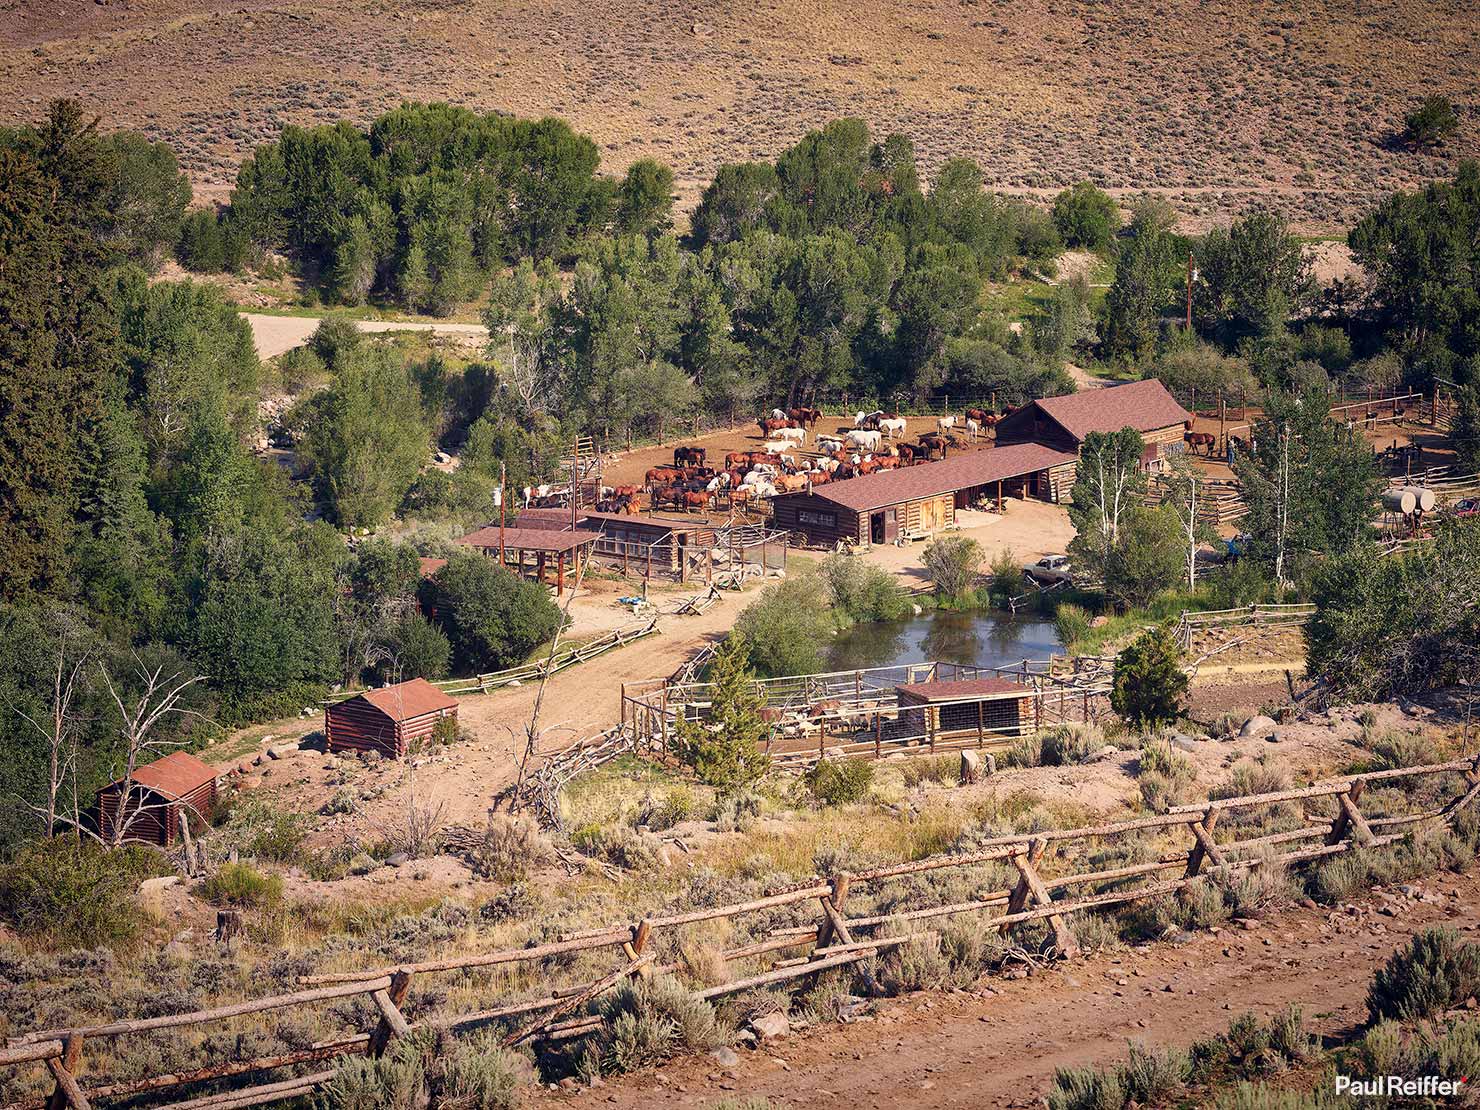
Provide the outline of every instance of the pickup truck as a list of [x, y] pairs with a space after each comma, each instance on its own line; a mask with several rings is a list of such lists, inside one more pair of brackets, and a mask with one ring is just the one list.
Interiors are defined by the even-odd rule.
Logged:
[[1073, 576], [1071, 564], [1067, 555], [1059, 554], [1049, 554], [1034, 563], [1024, 567], [1023, 574], [1028, 578], [1044, 585], [1049, 585], [1060, 581], [1072, 584]]

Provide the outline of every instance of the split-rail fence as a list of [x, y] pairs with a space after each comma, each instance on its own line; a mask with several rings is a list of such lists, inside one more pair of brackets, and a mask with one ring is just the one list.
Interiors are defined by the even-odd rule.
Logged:
[[[1166, 812], [1092, 826], [997, 837], [969, 853], [936, 855], [861, 871], [820, 876], [745, 902], [657, 913], [523, 947], [301, 977], [302, 990], [187, 1012], [14, 1033], [0, 1052], [0, 1067], [44, 1066], [55, 1085], [51, 1095], [13, 1104], [5, 1110], [90, 1110], [93, 1103], [255, 1076], [265, 1080], [252, 1086], [219, 1089], [170, 1103], [169, 1110], [224, 1110], [266, 1104], [311, 1093], [335, 1073], [326, 1068], [271, 1078], [271, 1074], [355, 1055], [377, 1056], [415, 1028], [438, 1028], [455, 1034], [495, 1025], [504, 1046], [557, 1042], [587, 1035], [602, 1025], [586, 1006], [624, 981], [678, 968], [674, 961], [685, 925], [760, 916], [765, 935], [722, 953], [727, 966], [780, 955], [761, 970], [750, 969], [692, 991], [696, 999], [711, 1000], [862, 963], [927, 935], [929, 922], [970, 916], [978, 929], [1008, 935], [1027, 923], [1046, 922], [1048, 951], [1068, 959], [1080, 953], [1071, 915], [1108, 910], [1251, 869], [1299, 865], [1394, 844], [1420, 825], [1451, 822], [1480, 795], [1480, 756], [1427, 766], [1356, 774], [1297, 788], [1173, 807]], [[378, 1018], [375, 1028], [282, 1053], [85, 1088], [86, 1046], [165, 1030], [212, 1026], [247, 1016], [308, 1007], [352, 997], [368, 997]], [[561, 958], [604, 950], [616, 956], [610, 970], [593, 979], [558, 987], [537, 998], [489, 998], [493, 1005], [474, 1012], [408, 1021], [403, 1009], [412, 986], [444, 973], [511, 965], [537, 965], [545, 979], [557, 977]], [[849, 891], [900, 877], [987, 863], [1005, 864], [1016, 877], [1010, 884], [962, 902], [897, 908], [891, 913], [849, 916]], [[1366, 788], [1432, 776], [1455, 776], [1453, 798], [1418, 812], [1386, 817], [1367, 816], [1359, 808]], [[1105, 841], [1146, 833], [1185, 833], [1189, 842], [1147, 862], [1076, 869]], [[1239, 839], [1242, 821], [1218, 822], [1225, 815], [1298, 804], [1304, 822], [1288, 831]], [[813, 921], [777, 925], [775, 911], [811, 904], [819, 911]], [[1329, 802], [1322, 813], [1303, 812], [1306, 802]]]

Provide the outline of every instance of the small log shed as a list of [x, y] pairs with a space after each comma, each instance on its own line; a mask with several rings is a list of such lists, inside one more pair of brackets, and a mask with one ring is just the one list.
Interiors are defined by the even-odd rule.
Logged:
[[1034, 691], [1014, 681], [1000, 678], [974, 678], [899, 685], [896, 692], [901, 718], [910, 718], [931, 746], [943, 741], [959, 747], [961, 741], [975, 740], [979, 746], [1005, 748], [1017, 737], [1034, 728]]
[[477, 530], [455, 541], [459, 544], [474, 548], [515, 570], [522, 577], [524, 573], [526, 552], [536, 556], [534, 568], [536, 580], [545, 585], [547, 562], [552, 557], [556, 564], [556, 596], [563, 594], [567, 569], [578, 572], [581, 561], [600, 538], [600, 533], [592, 531], [501, 527], [495, 524]]
[[377, 751], [388, 758], [404, 758], [411, 741], [431, 735], [439, 720], [457, 717], [459, 703], [424, 679], [418, 678], [365, 692], [327, 708], [325, 729], [327, 749], [331, 752], [352, 751]]
[[[149, 843], [169, 848], [180, 835], [182, 808], [192, 809], [202, 822], [207, 820], [217, 798], [217, 775], [214, 769], [189, 753], [176, 751], [134, 770], [124, 820], [129, 824], [125, 840]], [[100, 834], [111, 842], [128, 781], [122, 778], [99, 789], [97, 796]], [[131, 813], [138, 813], [130, 823], [126, 815]]]

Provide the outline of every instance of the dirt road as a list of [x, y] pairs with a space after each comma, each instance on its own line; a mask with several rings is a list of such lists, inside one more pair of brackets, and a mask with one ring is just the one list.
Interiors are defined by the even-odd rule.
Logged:
[[1365, 1018], [1365, 993], [1372, 973], [1417, 929], [1440, 923], [1471, 933], [1480, 928], [1480, 875], [1441, 875], [1409, 888], [1417, 897], [1379, 891], [1363, 903], [1328, 909], [1300, 908], [1242, 929], [1237, 925], [1145, 948], [1098, 955], [1017, 981], [994, 979], [977, 993], [922, 993], [884, 1003], [876, 1015], [845, 1026], [827, 1025], [777, 1041], [757, 1051], [740, 1051], [740, 1064], [724, 1070], [710, 1057], [693, 1058], [611, 1081], [591, 1093], [543, 1095], [544, 1103], [599, 1103], [617, 1108], [702, 1107], [732, 1093], [767, 1097], [779, 1104], [870, 1110], [898, 1107], [1038, 1107], [1057, 1067], [1105, 1064], [1123, 1059], [1128, 1041], [1179, 1047], [1227, 1028], [1230, 1019], [1244, 1010], [1266, 1015], [1294, 1003], [1302, 1006], [1308, 1027], [1327, 1037], [1349, 1035]]
[[[243, 317], [252, 328], [254, 341], [259, 357], [265, 359], [275, 357], [294, 347], [304, 344], [317, 328], [322, 318], [310, 316], [284, 316], [255, 313], [242, 313]], [[460, 337], [478, 347], [487, 339], [487, 332], [483, 325], [435, 321], [418, 322], [378, 321], [361, 320], [356, 322], [360, 330], [367, 333], [380, 333], [398, 331], [430, 331], [437, 334]]]

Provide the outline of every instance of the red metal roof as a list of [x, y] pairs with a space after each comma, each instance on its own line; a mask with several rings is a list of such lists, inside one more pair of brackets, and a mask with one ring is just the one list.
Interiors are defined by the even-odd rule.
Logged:
[[[510, 550], [539, 551], [551, 553], [567, 552], [595, 542], [600, 538], [600, 533], [583, 530], [561, 530], [550, 528], [504, 528], [503, 533], [503, 546]], [[500, 544], [500, 529], [496, 524], [476, 530], [454, 542], [481, 549], [497, 551]]]
[[964, 700], [976, 700], [1012, 694], [1027, 694], [1032, 692], [1017, 682], [1001, 678], [977, 678], [900, 685], [895, 690], [922, 700], [934, 702]]
[[[811, 496], [827, 500], [854, 511], [863, 511], [990, 484], [1003, 480], [1037, 472], [1062, 463], [1075, 461], [1076, 455], [1029, 443], [984, 449], [933, 463], [924, 463], [813, 487]], [[777, 500], [806, 494], [786, 494]]]
[[404, 721], [442, 710], [458, 708], [458, 702], [424, 679], [418, 678], [404, 682], [364, 692], [357, 697], [365, 700], [395, 721]]
[[1081, 442], [1092, 432], [1110, 433], [1130, 426], [1141, 433], [1184, 423], [1192, 418], [1175, 400], [1158, 379], [1151, 379], [1037, 400], [1032, 403]]
[[433, 576], [446, 564], [448, 560], [440, 558], [419, 557], [419, 572], [421, 577], [425, 578]]
[[143, 766], [136, 768], [132, 777], [135, 782], [172, 800], [182, 798], [203, 785], [217, 779], [216, 771], [193, 755], [182, 751], [176, 751]]

